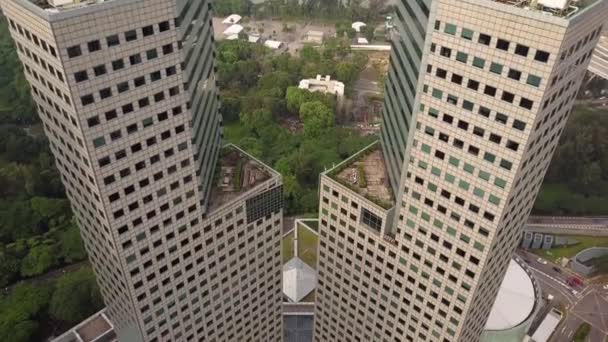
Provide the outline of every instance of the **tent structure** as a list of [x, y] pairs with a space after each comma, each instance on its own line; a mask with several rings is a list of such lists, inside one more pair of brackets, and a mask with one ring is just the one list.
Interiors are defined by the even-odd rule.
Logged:
[[236, 14], [232, 14], [226, 18], [221, 22], [224, 24], [229, 25], [238, 24], [242, 18], [240, 15]]
[[291, 301], [296, 303], [303, 299], [308, 294], [315, 289], [317, 280], [316, 271], [297, 257], [294, 257], [283, 266], [283, 292]]
[[248, 37], [248, 41], [251, 43], [257, 43], [260, 39], [260, 37], [255, 35], [249, 35]]
[[359, 33], [363, 27], [368, 26], [364, 23], [359, 21], [358, 22], [354, 22], [351, 26], [355, 31]]
[[357, 40], [357, 44], [361, 45], [365, 45], [370, 43], [369, 42], [366, 38], [360, 37]]
[[266, 40], [264, 43], [264, 45], [272, 49], [279, 49], [282, 45], [283, 43], [279, 41], [271, 40]]
[[233, 35], [237, 35], [244, 29], [243, 26], [242, 26], [238, 24], [234, 24], [227, 28], [223, 33], [224, 35], [229, 36]]
[[227, 35], [226, 40], [236, 40], [238, 39], [238, 35], [237, 34], [233, 34], [228, 36]]

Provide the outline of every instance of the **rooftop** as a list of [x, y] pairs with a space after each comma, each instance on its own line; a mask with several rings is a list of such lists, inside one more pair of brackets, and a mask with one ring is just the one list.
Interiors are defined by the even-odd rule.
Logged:
[[385, 209], [389, 209], [394, 206], [394, 197], [388, 181], [387, 172], [383, 155], [379, 142], [375, 142], [335, 167], [326, 174], [333, 179], [344, 185]]
[[485, 327], [485, 330], [504, 330], [514, 328], [527, 320], [534, 311], [537, 299], [534, 285], [532, 279], [526, 270], [515, 260], [511, 260], [497, 296]]
[[116, 342], [117, 340], [116, 334], [113, 326], [105, 315], [105, 307], [104, 309], [96, 313], [83, 321], [62, 335], [54, 339], [52, 342], [72, 342], [76, 341], [85, 342]]
[[90, 6], [104, 3], [113, 1], [115, 0], [28, 0], [33, 3], [39, 7], [49, 12], [60, 12], [73, 9], [82, 8]]
[[233, 145], [226, 145], [221, 151], [215, 173], [214, 185], [211, 191], [211, 209], [217, 208], [237, 198], [260, 184], [276, 175], [276, 172], [250, 155]]
[[514, 6], [527, 10], [540, 12], [546, 15], [564, 18], [568, 18], [573, 16], [585, 8], [590, 6], [599, 0], [493, 0], [496, 2]]

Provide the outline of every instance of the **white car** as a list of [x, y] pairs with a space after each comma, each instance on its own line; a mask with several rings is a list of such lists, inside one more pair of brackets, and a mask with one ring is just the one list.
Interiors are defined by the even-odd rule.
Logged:
[[547, 265], [548, 262], [542, 258], [538, 258], [537, 261], [539, 263], [545, 265]]
[[604, 284], [606, 285], [603, 285], [603, 289], [606, 290], [608, 290], [608, 284]]

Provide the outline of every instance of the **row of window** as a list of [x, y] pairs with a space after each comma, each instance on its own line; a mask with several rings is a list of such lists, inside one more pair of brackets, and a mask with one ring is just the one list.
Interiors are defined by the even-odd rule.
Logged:
[[[33, 78], [39, 82], [52, 93], [53, 93], [59, 98], [63, 100], [67, 105], [71, 105], [71, 100], [69, 96], [61, 91], [60, 89], [56, 87], [50, 82], [40, 75], [32, 68], [31, 68], [26, 64], [25, 70], [27, 74], [31, 75]], [[32, 83], [32, 90], [35, 92], [39, 91]]]
[[[155, 26], [157, 27], [158, 33], [164, 32], [170, 30], [171, 26], [169, 21], [164, 21], [156, 25], [149, 25], [139, 29], [135, 29], [127, 31], [122, 34], [113, 34], [106, 37], [105, 42], [106, 48], [110, 48], [121, 44], [121, 40], [120, 36], [122, 35], [124, 42], [130, 42], [138, 39], [139, 33], [143, 37], [151, 36], [155, 34]], [[85, 45], [89, 54], [91, 53], [102, 50], [102, 42], [99, 40], [92, 40], [83, 45]], [[75, 45], [67, 48], [67, 54], [69, 58], [74, 58], [82, 55], [83, 53], [82, 45]]]
[[41, 48], [52, 56], [57, 58], [56, 49], [51, 45], [26, 29], [17, 23], [12, 19], [8, 18], [11, 29], [18, 31], [21, 36], [26, 37], [29, 41], [34, 42], [34, 44]]
[[[63, 83], [65, 83], [65, 80], [63, 76], [62, 72], [54, 68], [51, 64], [46, 62], [43, 58], [38, 57], [35, 53], [30, 51], [27, 47], [23, 47], [19, 41], [16, 41], [16, 44], [19, 51], [40, 66], [46, 71], [48, 72], [56, 78]], [[25, 64], [27, 68], [27, 64]]]
[[[113, 96], [113, 87], [107, 87], [100, 90], [98, 94], [99, 102]], [[95, 94], [88, 94], [81, 96], [81, 103], [84, 107], [90, 105], [96, 102], [96, 98]], [[130, 81], [125, 81], [116, 85], [115, 91], [119, 94], [126, 92], [130, 89]], [[149, 78], [151, 83], [161, 80], [163, 77], [160, 69], [149, 74]], [[133, 79], [133, 87], [137, 88], [146, 84], [146, 76], [141, 76]], [[150, 105], [150, 100], [147, 96], [138, 101], [139, 109]], [[180, 93], [179, 86], [174, 86], [167, 91], [170, 98]], [[159, 102], [165, 99], [165, 93], [162, 91], [153, 95], [154, 101]], [[165, 69], [165, 78], [173, 75], [176, 71], [174, 66]], [[123, 114], [126, 114], [124, 107], [129, 105], [123, 105]], [[130, 105], [132, 111], [133, 110], [132, 105]]]
[[[509, 52], [511, 47], [514, 46], [512, 53], [522, 57], [527, 57], [530, 52], [530, 47], [517, 43], [513, 43], [505, 39], [500, 38], [496, 38], [494, 45], [496, 49]], [[440, 30], [443, 25], [443, 32], [453, 36], [457, 35], [457, 26], [449, 23], [443, 23], [437, 19], [434, 24], [434, 30]], [[534, 60], [540, 62], [547, 63], [550, 57], [549, 53], [545, 51], [537, 49], [534, 54]], [[478, 33], [477, 38], [477, 43], [487, 46], [491, 46], [493, 38], [490, 35], [482, 33]], [[474, 41], [475, 31], [462, 27], [460, 33], [460, 37], [466, 40]]]

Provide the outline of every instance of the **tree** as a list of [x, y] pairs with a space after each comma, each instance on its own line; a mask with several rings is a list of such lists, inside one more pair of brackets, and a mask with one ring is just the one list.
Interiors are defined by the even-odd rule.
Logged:
[[313, 47], [309, 45], [306, 45], [300, 49], [300, 58], [306, 63], [318, 63], [320, 59], [320, 55], [318, 51]]
[[340, 62], [336, 67], [336, 73], [337, 79], [343, 82], [347, 85], [352, 85], [357, 79], [359, 74], [357, 68], [353, 63], [349, 62]]
[[240, 121], [246, 126], [250, 129], [253, 130], [259, 129], [268, 124], [272, 122], [272, 114], [269, 110], [265, 109], [258, 109], [251, 112], [242, 112], [240, 116]]
[[326, 105], [319, 101], [308, 102], [303, 103], [300, 108], [300, 117], [304, 124], [304, 133], [310, 137], [317, 137], [326, 132], [328, 128], [332, 127], [334, 123], [334, 114]]
[[65, 274], [57, 280], [53, 294], [50, 303], [49, 313], [53, 318], [73, 323], [79, 322], [85, 318], [98, 311], [103, 307], [103, 302], [93, 273], [90, 268], [83, 268], [79, 270]]
[[374, 40], [375, 34], [375, 27], [371, 24], [364, 27], [363, 28], [363, 33], [365, 37], [370, 43]]
[[65, 231], [61, 233], [60, 238], [60, 247], [61, 256], [64, 262], [69, 263], [85, 260], [87, 255], [83, 242], [81, 238], [79, 230], [75, 222], [72, 222]]
[[17, 258], [4, 248], [0, 253], [0, 286], [4, 287], [9, 284], [17, 277], [19, 273], [20, 263], [19, 259]]
[[53, 246], [45, 244], [39, 244], [31, 248], [29, 252], [23, 260], [21, 266], [21, 274], [24, 276], [33, 276], [42, 274], [57, 264], [56, 248]]
[[26, 342], [34, 340], [38, 325], [37, 320], [45, 311], [49, 301], [51, 289], [47, 287], [35, 287], [30, 285], [22, 284], [15, 287], [8, 296], [0, 301], [0, 341]]

